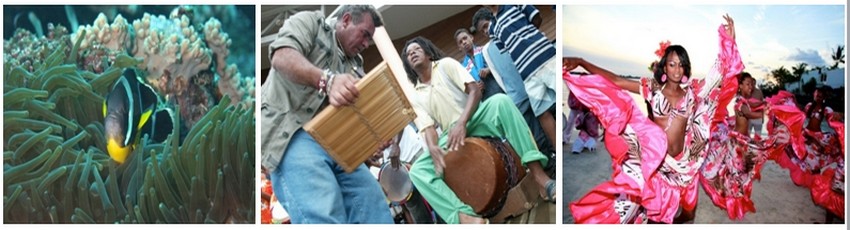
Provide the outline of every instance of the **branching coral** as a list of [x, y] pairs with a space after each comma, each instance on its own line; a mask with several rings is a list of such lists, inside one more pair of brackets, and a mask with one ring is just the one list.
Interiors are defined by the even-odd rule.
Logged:
[[223, 95], [227, 95], [231, 98], [236, 98], [233, 102], [235, 104], [240, 102], [246, 105], [253, 104], [254, 90], [254, 77], [245, 78], [239, 73], [235, 64], [228, 65], [226, 60], [230, 53], [231, 40], [227, 34], [221, 32], [221, 22], [213, 17], [204, 24], [204, 30], [205, 40], [213, 52], [215, 57], [215, 68], [219, 78], [217, 82], [218, 92]]
[[164, 16], [152, 16], [146, 13], [142, 18], [133, 22], [133, 27], [135, 31], [135, 46], [133, 55], [144, 60], [138, 67], [147, 70], [148, 74], [146, 78], [148, 82], [163, 94], [174, 94], [179, 95], [187, 89], [190, 79], [202, 71], [209, 69], [212, 61], [211, 52], [207, 49], [190, 23], [189, 18], [183, 15], [179, 18], [169, 19]]
[[246, 106], [254, 104], [255, 86], [255, 78], [251, 77], [247, 78], [241, 76], [235, 64], [231, 64], [224, 69], [217, 82], [218, 90], [221, 94], [226, 95], [232, 98], [242, 98], [242, 100], [233, 102], [234, 104], [241, 102], [242, 106]]
[[[78, 26], [77, 34], [71, 36], [73, 43], [80, 39], [80, 49], [83, 51], [78, 64], [82, 68], [97, 73], [101, 72], [114, 61], [116, 57], [120, 54], [126, 53], [126, 50], [131, 46], [129, 25], [126, 19], [119, 15], [113, 20], [112, 24], [109, 24], [106, 15], [100, 12], [93, 25]], [[78, 34], [84, 36], [76, 36]]]
[[[223, 98], [220, 106], [211, 106], [190, 130], [181, 144], [179, 124], [164, 144], [148, 144], [144, 137], [127, 162], [118, 166], [106, 153], [102, 111], [103, 97], [125, 69], [137, 66], [141, 60], [120, 53], [99, 72], [82, 69], [75, 63], [80, 55], [94, 47], [82, 48], [82, 39], [75, 39], [73, 46], [67, 33], [61, 36], [45, 38], [32, 38], [24, 30], [12, 35], [27, 43], [5, 42], [4, 77], [4, 223], [252, 223], [254, 218], [254, 130], [253, 107], [230, 107], [228, 97]], [[19, 59], [10, 57], [9, 50], [35, 48], [26, 55], [29, 65], [22, 65]], [[81, 30], [76, 36], [82, 38], [92, 31]]]
[[[92, 25], [79, 26], [78, 33], [85, 31], [86, 35], [81, 37], [82, 41], [80, 45], [80, 49], [87, 49], [101, 46], [108, 49], [116, 51], [125, 51], [130, 44], [129, 41], [129, 25], [126, 19], [119, 14], [116, 17], [110, 25], [105, 14], [100, 13]], [[76, 37], [72, 37], [72, 41], [76, 41]]]

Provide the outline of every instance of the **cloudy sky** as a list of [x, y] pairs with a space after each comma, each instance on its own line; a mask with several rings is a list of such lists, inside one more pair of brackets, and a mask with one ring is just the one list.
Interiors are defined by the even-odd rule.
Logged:
[[728, 13], [735, 21], [738, 47], [747, 70], [757, 79], [764, 79], [771, 70], [784, 66], [788, 69], [802, 61], [811, 66], [832, 66], [831, 54], [838, 45], [845, 45], [845, 20], [844, 5], [567, 5], [563, 7], [563, 56], [578, 56], [621, 75], [649, 76], [648, 64], [657, 59], [654, 53], [661, 41], [667, 40], [685, 47], [691, 58], [693, 75], [699, 77], [704, 76], [716, 58], [718, 47], [718, 27], [724, 22], [722, 15]]

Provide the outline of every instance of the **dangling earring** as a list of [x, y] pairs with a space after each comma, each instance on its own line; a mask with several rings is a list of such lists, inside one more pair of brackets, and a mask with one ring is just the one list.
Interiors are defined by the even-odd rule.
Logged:
[[666, 74], [663, 74], [661, 79], [662, 83], [667, 81], [667, 77]]
[[681, 83], [683, 83], [683, 84], [688, 82], [688, 77], [687, 76], [683, 76], [682, 81], [681, 79]]

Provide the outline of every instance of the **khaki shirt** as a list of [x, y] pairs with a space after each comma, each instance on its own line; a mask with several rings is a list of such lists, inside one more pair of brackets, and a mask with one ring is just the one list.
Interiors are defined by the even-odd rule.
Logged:
[[468, 99], [468, 95], [465, 91], [466, 84], [475, 82], [473, 78], [468, 71], [455, 60], [451, 58], [442, 58], [444, 59], [432, 62], [431, 82], [427, 84], [421, 82], [416, 85], [415, 89], [417, 96], [414, 103], [415, 109], [426, 112], [428, 116], [424, 116], [420, 113], [414, 122], [421, 132], [427, 127], [435, 125], [435, 121], [443, 131], [447, 131], [452, 123], [458, 120], [464, 109]]
[[[327, 104], [325, 96], [319, 94], [314, 85], [303, 85], [290, 81], [272, 67], [266, 80], [262, 87], [261, 118], [261, 142], [262, 164], [270, 172], [275, 170], [283, 156], [293, 134], [316, 115]], [[322, 69], [329, 69], [335, 73], [346, 73], [355, 74], [355, 69], [360, 70], [363, 64], [362, 57], [346, 57], [335, 37], [334, 25], [326, 20], [321, 12], [300, 12], [287, 19], [277, 34], [277, 39], [270, 46], [270, 60], [276, 50], [285, 47], [293, 48], [301, 53], [314, 65]]]

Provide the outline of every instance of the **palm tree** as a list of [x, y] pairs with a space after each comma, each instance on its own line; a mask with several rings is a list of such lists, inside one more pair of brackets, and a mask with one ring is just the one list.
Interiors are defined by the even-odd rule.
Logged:
[[799, 81], [799, 90], [802, 95], [802, 84], [803, 81], [802, 76], [808, 72], [806, 69], [809, 65], [807, 63], [800, 63], [796, 66], [792, 67], [792, 72], [797, 80]]
[[835, 62], [833, 66], [830, 67], [830, 70], [835, 69], [837, 69], [839, 64], [844, 64], [845, 62], [844, 58], [845, 56], [843, 50], [844, 52], [844, 47], [843, 45], [839, 45], [835, 51], [835, 52], [836, 53], [832, 54], [832, 58]]
[[772, 70], [770, 74], [777, 83], [780, 90], [785, 90], [786, 84], [795, 81], [794, 75], [787, 69], [782, 66], [780, 68]]

